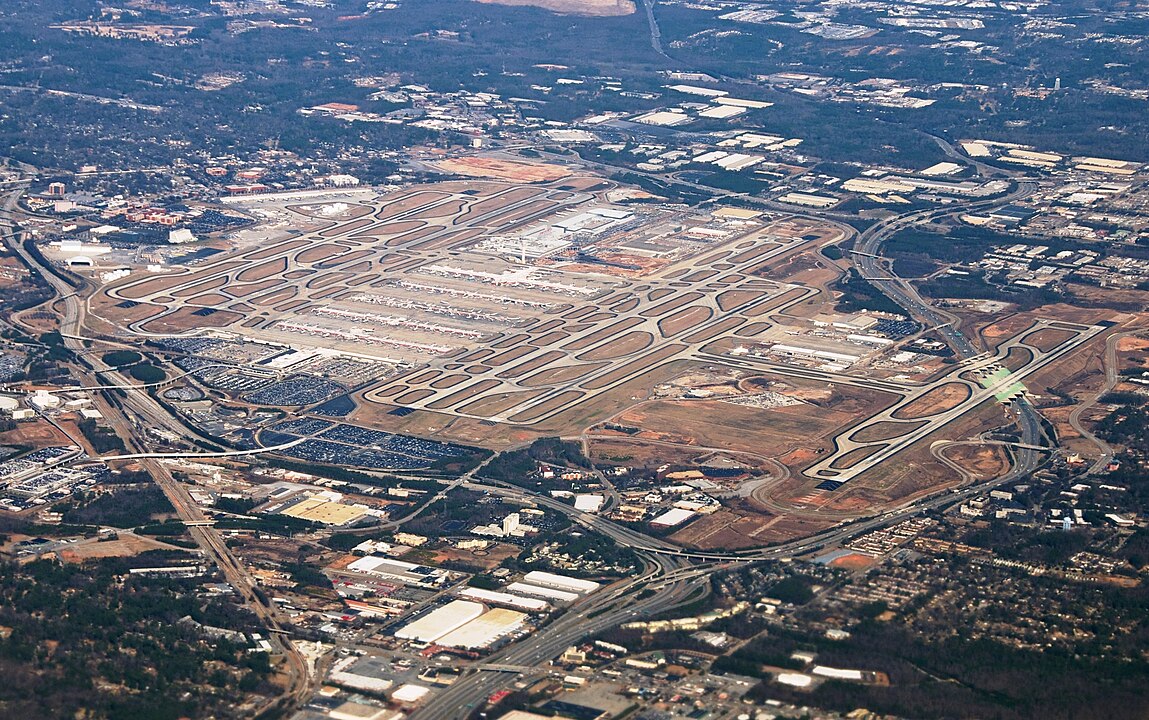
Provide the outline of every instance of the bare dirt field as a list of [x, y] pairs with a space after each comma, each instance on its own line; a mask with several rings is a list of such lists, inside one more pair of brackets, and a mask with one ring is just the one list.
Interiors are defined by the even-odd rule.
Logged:
[[1124, 290], [1119, 288], [1107, 287], [1103, 288], [1075, 283], [1072, 287], [1073, 294], [1085, 301], [1081, 304], [1094, 304], [1112, 307], [1121, 307], [1133, 312], [1143, 312], [1149, 309], [1146, 300], [1147, 296], [1144, 291], [1133, 289]]
[[1054, 328], [1045, 328], [1029, 334], [1023, 338], [1023, 342], [1034, 347], [1044, 352], [1050, 352], [1071, 339], [1075, 336], [1074, 332], [1067, 330], [1062, 330]]
[[986, 347], [993, 349], [1000, 343], [1018, 334], [1030, 327], [1034, 320], [1030, 315], [1014, 314], [1000, 319], [980, 329], [979, 336], [984, 340]]
[[656, 468], [665, 464], [689, 466], [694, 464], [697, 458], [706, 453], [698, 448], [664, 443], [657, 443], [634, 439], [624, 434], [597, 431], [589, 440], [590, 456], [597, 462], [613, 463], [633, 467]]
[[0, 433], [0, 444], [13, 445], [26, 445], [34, 447], [42, 447], [50, 445], [70, 445], [71, 441], [64, 435], [49, 423], [40, 419], [17, 424], [16, 428], [10, 431]]
[[894, 413], [893, 417], [902, 420], [910, 420], [928, 417], [954, 408], [970, 397], [971, 391], [966, 385], [956, 382], [942, 385], [932, 389]]
[[670, 537], [672, 541], [684, 546], [702, 550], [747, 548], [776, 543], [811, 534], [832, 526], [837, 521], [788, 515], [777, 515], [753, 512], [736, 512], [725, 510], [700, 518]]
[[199, 316], [194, 314], [197, 310], [191, 307], [182, 307], [162, 317], [152, 319], [142, 324], [142, 328], [148, 332], [155, 333], [177, 333], [203, 327], [221, 327], [234, 323], [243, 318], [240, 314], [227, 311], [218, 311], [206, 316]]
[[771, 456], [780, 456], [798, 447], [815, 448], [824, 446], [826, 436], [854, 418], [850, 415], [808, 406], [767, 409], [753, 408], [712, 401], [659, 401], [648, 402], [623, 413], [615, 419], [620, 424], [642, 428], [643, 436], [690, 445], [748, 452]]
[[1116, 345], [1116, 350], [1123, 353], [1129, 353], [1149, 350], [1149, 339], [1133, 336], [1120, 338]]
[[180, 550], [182, 549], [152, 539], [131, 534], [121, 533], [118, 538], [113, 540], [83, 539], [57, 552], [62, 563], [81, 563], [93, 559], [115, 557], [131, 557], [150, 550]]
[[1008, 468], [1008, 460], [1003, 449], [999, 446], [993, 445], [974, 445], [952, 445], [943, 451], [944, 456], [979, 478], [988, 478], [1003, 474]]
[[528, 183], [552, 181], [567, 177], [571, 174], [568, 169], [558, 165], [509, 161], [490, 158], [471, 157], [439, 161], [435, 166], [446, 172], [475, 177], [491, 178]]
[[850, 571], [856, 571], [863, 570], [875, 564], [875, 558], [859, 553], [851, 553], [836, 558], [829, 562], [829, 566]]
[[492, 570], [498, 567], [503, 560], [516, 555], [523, 551], [515, 545], [497, 544], [485, 550], [475, 551], [448, 547], [436, 550], [434, 561], [438, 563], [447, 562], [461, 563], [480, 567], [486, 570]]

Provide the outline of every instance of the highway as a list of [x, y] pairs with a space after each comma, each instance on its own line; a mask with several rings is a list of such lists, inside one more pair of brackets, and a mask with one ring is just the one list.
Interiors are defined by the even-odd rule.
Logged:
[[[672, 558], [651, 556], [644, 572], [640, 575], [602, 590], [578, 602], [537, 632], [495, 653], [481, 663], [471, 666], [468, 673], [411, 715], [411, 720], [454, 720], [465, 716], [492, 693], [510, 686], [516, 676], [501, 672], [482, 671], [483, 666], [492, 665], [542, 667], [573, 644], [625, 622], [653, 616], [687, 603], [699, 589], [708, 587], [708, 578], [714, 568], [688, 568]], [[674, 581], [657, 591], [644, 592], [656, 579], [671, 576]]]
[[[696, 588], [698, 581], [716, 570], [715, 564], [810, 556], [852, 537], [927, 512], [936, 510], [1028, 475], [1042, 463], [1041, 452], [1031, 448], [1042, 446], [1043, 432], [1039, 415], [1023, 398], [1016, 403], [1023, 444], [1033, 446], [1018, 448], [1009, 473], [956, 491], [935, 493], [917, 502], [869, 518], [849, 522], [819, 534], [771, 548], [729, 553], [701, 553], [681, 550], [597, 516], [579, 512], [569, 505], [503, 484], [470, 483], [466, 486], [531, 501], [565, 513], [572, 519], [661, 563], [656, 568], [611, 590], [591, 596], [587, 603], [571, 608], [565, 616], [531, 636], [491, 657], [488, 662], [503, 665], [535, 665], [554, 658], [571, 642], [637, 616], [656, 613], [678, 604]], [[954, 213], [953, 209], [909, 213], [877, 224], [861, 234], [856, 245], [855, 262], [863, 276], [887, 279], [877, 286], [911, 315], [929, 326], [937, 326], [963, 361], [983, 354], [958, 329], [958, 318], [931, 307], [909, 284], [879, 264], [881, 242], [907, 226]], [[449, 720], [475, 707], [485, 697], [509, 684], [503, 675], [474, 670], [415, 713], [412, 720]], [[1024, 185], [1007, 198], [968, 204], [963, 211], [1013, 201], [1034, 192], [1032, 185]], [[657, 591], [639, 601], [640, 593], [657, 578]], [[671, 561], [701, 560], [702, 564], [692, 567]]]
[[[656, 615], [680, 606], [708, 587], [710, 575], [722, 568], [754, 561], [809, 557], [856, 535], [938, 509], [1027, 475], [1039, 466], [1043, 453], [1031, 448], [1017, 448], [1012, 469], [1005, 475], [952, 492], [939, 492], [901, 508], [849, 522], [813, 536], [769, 548], [731, 552], [687, 551], [594, 514], [584, 513], [556, 499], [481, 478], [482, 465], [443, 487], [432, 501], [461, 486], [523, 500], [566, 514], [572, 521], [634, 550], [643, 561], [644, 570], [580, 601], [533, 634], [494, 653], [412, 715], [413, 720], [445, 720], [460, 717], [492, 693], [508, 686], [512, 679], [504, 672], [481, 669], [485, 666], [536, 667], [551, 660], [576, 641], [628, 621]], [[153, 476], [182, 519], [206, 556], [211, 558], [269, 630], [269, 638], [284, 661], [288, 687], [277, 701], [284, 708], [304, 703], [316, 686], [306, 661], [287, 635], [291, 624], [265, 600], [245, 567], [231, 552], [215, 528], [199, 525], [207, 519], [160, 459], [168, 457], [210, 457], [233, 453], [151, 453], [141, 448], [131, 430], [133, 422], [186, 434], [185, 430], [145, 393], [134, 391], [121, 401], [122, 408], [97, 395], [96, 403], [133, 452], [107, 459], [136, 459]], [[884, 266], [880, 253], [882, 243], [904, 227], [983, 207], [1011, 202], [1033, 192], [1032, 184], [1025, 184], [1005, 198], [967, 203], [963, 208], [919, 211], [881, 221], [858, 236], [854, 256], [857, 269], [910, 314], [943, 335], [962, 360], [977, 357], [980, 353], [958, 328], [958, 318], [930, 306], [909, 283]], [[85, 306], [75, 291], [23, 250], [19, 242], [10, 242], [14, 249], [57, 290], [63, 308], [61, 331], [70, 350], [83, 352]], [[1043, 434], [1040, 416], [1024, 399], [1016, 404], [1023, 445], [1041, 446]], [[21, 190], [8, 196], [5, 206], [9, 213], [14, 209]], [[96, 357], [92, 359], [96, 372], [113, 371]], [[394, 527], [416, 516], [421, 509], [388, 524]], [[80, 378], [89, 390], [100, 391], [92, 378]], [[698, 353], [703, 343], [687, 343], [687, 352]], [[651, 20], [653, 0], [646, 0], [647, 13]]]
[[653, 50], [667, 60], [671, 59], [664, 50], [661, 41], [661, 32], [654, 14], [654, 7], [657, 0], [641, 0], [647, 18], [650, 38], [650, 43]]
[[[301, 704], [310, 697], [319, 679], [312, 677], [308, 663], [287, 635], [291, 623], [257, 589], [257, 583], [227, 546], [222, 536], [213, 528], [204, 524], [206, 519], [183, 485], [177, 482], [166, 465], [144, 449], [131, 429], [133, 425], [125, 413], [129, 410], [155, 423], [154, 427], [174, 426], [182, 431], [181, 427], [145, 393], [130, 393], [122, 400], [123, 408], [110, 402], [98, 390], [92, 401], [135, 456], [139, 456], [139, 463], [161, 488], [182, 521], [189, 525], [188, 531], [206, 557], [211, 559], [268, 631], [268, 639], [277, 655], [283, 659], [282, 670], [287, 681], [282, 694], [268, 703], [260, 712], [279, 708], [288, 709]], [[25, 186], [9, 194], [5, 200], [0, 222], [5, 242], [29, 268], [38, 273], [52, 286], [63, 305], [60, 328], [66, 347], [73, 352], [83, 352], [84, 305], [71, 287], [26, 251], [17, 237], [13, 216]], [[82, 385], [90, 389], [98, 385], [93, 377], [77, 368], [77, 376]], [[90, 359], [95, 373], [114, 370], [94, 356]]]
[[[981, 353], [960, 330], [960, 319], [927, 303], [908, 282], [894, 274], [891, 268], [887, 268], [880, 253], [883, 242], [898, 232], [913, 225], [975, 210], [1009, 203], [1031, 196], [1037, 189], [1037, 184], [1030, 181], [1020, 181], [1016, 190], [1002, 198], [978, 201], [964, 204], [959, 208], [930, 209], [903, 214], [877, 223], [860, 234], [855, 243], [854, 263], [861, 275], [868, 278], [883, 278], [875, 285], [894, 302], [906, 309], [907, 313], [928, 327], [935, 327], [961, 360], [977, 356]], [[1024, 444], [1040, 445], [1043, 433], [1039, 414], [1026, 399], [1022, 398], [1016, 402]], [[1024, 463], [1023, 457], [1033, 451], [1021, 451], [1017, 460]]]

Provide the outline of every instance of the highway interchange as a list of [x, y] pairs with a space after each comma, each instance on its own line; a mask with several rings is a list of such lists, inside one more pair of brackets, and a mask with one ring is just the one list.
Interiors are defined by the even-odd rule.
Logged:
[[[1046, 444], [1040, 418], [1023, 396], [1015, 401], [1023, 443], [1013, 450], [1013, 466], [1007, 474], [956, 490], [935, 493], [899, 508], [849, 522], [813, 536], [770, 548], [733, 552], [701, 552], [685, 550], [549, 498], [481, 478], [481, 467], [443, 488], [442, 496], [458, 485], [532, 502], [566, 514], [575, 522], [635, 550], [643, 562], [643, 571], [580, 601], [526, 639], [501, 650], [475, 666], [459, 681], [434, 697], [413, 716], [417, 720], [442, 720], [458, 717], [460, 708], [474, 707], [491, 693], [508, 685], [516, 670], [544, 665], [572, 643], [631, 619], [652, 616], [685, 604], [708, 588], [709, 576], [717, 570], [749, 562], [809, 557], [859, 534], [901, 521], [912, 515], [934, 511], [1025, 476], [1041, 465], [1045, 451], [1033, 449]], [[281, 707], [300, 704], [309, 697], [319, 679], [311, 676], [307, 662], [290, 638], [290, 625], [273, 606], [269, 606], [245, 567], [238, 561], [164, 463], [157, 461], [168, 454], [150, 453], [140, 447], [133, 427], [152, 426], [185, 433], [185, 429], [144, 393], [133, 392], [114, 404], [101, 397], [97, 404], [135, 452], [125, 454], [139, 460], [164, 490], [206, 556], [211, 558], [266, 625], [290, 680], [288, 691], [278, 701]], [[955, 374], [993, 365], [999, 358], [984, 358], [958, 328], [955, 318], [931, 306], [880, 261], [881, 242], [902, 227], [955, 212], [951, 207], [944, 211], [915, 212], [882, 222], [857, 236], [854, 260], [857, 267], [912, 316], [943, 334], [963, 362]], [[5, 234], [15, 250], [57, 290], [62, 308], [61, 332], [69, 349], [83, 352], [85, 306], [71, 287], [24, 250], [8, 230]], [[1079, 339], [1050, 353], [1034, 352], [1031, 373], [1104, 330], [1100, 327], [1075, 326]], [[999, 392], [1007, 380], [977, 388], [975, 405]], [[699, 358], [732, 362], [726, 356], [705, 356], [699, 343], [689, 349]], [[22, 189], [6, 197], [6, 218], [10, 218]], [[781, 366], [771, 370], [818, 377], [816, 372]], [[918, 389], [890, 382], [883, 389], [899, 389], [916, 398]], [[92, 358], [93, 375], [114, 370]], [[94, 391], [107, 385], [85, 376], [82, 383]], [[1024, 370], [1007, 379], [1011, 384], [1025, 375]], [[1013, 197], [1032, 190], [1023, 185]], [[841, 380], [869, 383], [846, 375]], [[965, 210], [986, 204], [972, 203]]]

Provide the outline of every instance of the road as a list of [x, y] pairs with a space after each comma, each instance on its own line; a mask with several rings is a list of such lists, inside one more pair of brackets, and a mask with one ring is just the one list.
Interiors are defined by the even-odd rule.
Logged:
[[1103, 359], [1103, 366], [1105, 377], [1102, 387], [1089, 399], [1075, 407], [1069, 416], [1068, 422], [1073, 429], [1099, 449], [1100, 455], [1088, 470], [1088, 474], [1096, 474], [1102, 471], [1112, 460], [1115, 454], [1113, 448], [1081, 423], [1081, 417], [1098, 403], [1101, 397], [1112, 391], [1119, 381], [1117, 351], [1117, 345], [1123, 338], [1138, 334], [1137, 331], [1112, 334], [1107, 338]]
[[[188, 531], [206, 557], [211, 559], [268, 631], [268, 639], [279, 656], [283, 658], [283, 671], [287, 681], [283, 694], [269, 702], [264, 711], [277, 707], [289, 708], [304, 703], [311, 695], [319, 678], [313, 678], [306, 660], [287, 635], [291, 623], [258, 591], [256, 582], [227, 546], [222, 536], [213, 527], [200, 525], [206, 518], [183, 485], [176, 481], [167, 466], [140, 446], [127, 412], [134, 412], [143, 417], [161, 420], [158, 428], [174, 422], [146, 393], [132, 392], [121, 400], [123, 407], [108, 401], [102, 393], [95, 391], [93, 402], [132, 453], [139, 456], [139, 463], [161, 488], [182, 521], [190, 524]], [[25, 250], [17, 237], [13, 216], [24, 187], [6, 196], [0, 223], [6, 244], [32, 269], [37, 272], [52, 286], [63, 305], [60, 328], [67, 348], [74, 352], [83, 352], [83, 304], [72, 288]], [[77, 372], [82, 386], [90, 389], [99, 386], [93, 375], [114, 370], [96, 357], [90, 357], [94, 373]]]
[[[540, 630], [492, 655], [481, 663], [471, 667], [468, 673], [411, 715], [411, 720], [456, 720], [463, 717], [494, 692], [509, 687], [515, 678], [514, 674], [482, 670], [484, 666], [494, 665], [542, 667], [573, 644], [625, 622], [653, 616], [689, 602], [695, 593], [708, 586], [708, 578], [713, 568], [688, 568], [672, 558], [651, 556], [644, 572], [637, 577], [620, 582], [580, 601]], [[669, 576], [670, 582], [660, 590], [644, 592], [655, 581]]]
[[[564, 617], [490, 658], [488, 662], [506, 665], [533, 665], [557, 656], [569, 643], [622, 622], [627, 618], [659, 611], [658, 607], [672, 607], [696, 588], [698, 579], [714, 571], [715, 564], [810, 556], [859, 534], [904, 520], [914, 515], [935, 510], [1028, 475], [1042, 463], [1041, 451], [1023, 447], [1016, 452], [1012, 469], [1005, 475], [955, 491], [937, 493], [913, 503], [870, 518], [849, 522], [819, 534], [771, 548], [731, 553], [697, 553], [674, 548], [599, 517], [581, 513], [564, 503], [509, 486], [475, 483], [467, 486], [532, 501], [566, 513], [570, 518], [660, 562], [659, 569], [630, 580], [610, 593], [595, 594], [588, 604], [574, 607]], [[911, 213], [882, 222], [862, 233], [856, 246], [859, 269], [864, 276], [888, 279], [878, 286], [911, 315], [929, 325], [938, 325], [961, 359], [973, 358], [982, 353], [957, 328], [957, 318], [930, 306], [909, 284], [880, 265], [878, 252], [884, 240], [908, 225], [952, 214], [954, 209]], [[463, 715], [490, 694], [510, 684], [504, 676], [473, 671], [412, 715], [412, 720], [445, 720]], [[1039, 415], [1023, 400], [1017, 404], [1024, 444], [1038, 446], [1043, 436]], [[1013, 201], [1033, 192], [1033, 187], [1025, 184], [1007, 198], [967, 204], [962, 211]], [[642, 589], [659, 578], [659, 589], [642, 600]], [[670, 559], [702, 561], [695, 567], [671, 564]]]
[[[907, 281], [895, 275], [879, 252], [883, 242], [898, 232], [915, 224], [931, 221], [975, 210], [1013, 202], [1031, 196], [1037, 189], [1037, 183], [1022, 180], [1013, 192], [1002, 198], [966, 203], [959, 208], [931, 209], [903, 214], [875, 224], [859, 235], [855, 244], [854, 262], [861, 276], [879, 280], [874, 284], [894, 302], [906, 309], [907, 313], [927, 326], [936, 328], [960, 359], [969, 359], [982, 353], [960, 330], [960, 318], [931, 306]], [[1016, 404], [1024, 444], [1041, 445], [1044, 435], [1039, 414], [1026, 399], [1020, 398]], [[1034, 451], [1024, 450], [1019, 455], [1019, 463], [1023, 455]]]
[[[710, 575], [727, 567], [754, 560], [795, 558], [816, 554], [826, 547], [867, 531], [899, 522], [922, 512], [936, 509], [1017, 479], [1035, 470], [1040, 461], [1039, 453], [1025, 449], [1019, 455], [1013, 469], [1005, 475], [956, 492], [939, 493], [912, 506], [892, 511], [866, 520], [854, 522], [812, 537], [767, 549], [725, 555], [687, 552], [646, 547], [638, 551], [648, 564], [643, 573], [592, 595], [569, 609], [565, 614], [526, 638], [490, 656], [412, 715], [411, 720], [452, 720], [464, 716], [494, 692], [508, 687], [518, 678], [516, 674], [481, 670], [484, 665], [539, 667], [561, 654], [569, 645], [623, 623], [662, 613], [684, 604], [707, 583]], [[629, 543], [628, 534], [633, 532], [600, 518], [596, 529], [619, 541]], [[570, 516], [577, 513], [572, 507], [559, 503]], [[703, 560], [701, 564], [687, 565], [688, 558]]]

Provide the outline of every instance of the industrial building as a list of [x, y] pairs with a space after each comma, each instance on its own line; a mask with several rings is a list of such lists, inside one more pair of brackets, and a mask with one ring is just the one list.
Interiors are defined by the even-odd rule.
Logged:
[[347, 566], [347, 571], [363, 573], [390, 580], [394, 580], [404, 584], [425, 587], [439, 587], [446, 583], [449, 578], [449, 571], [415, 564], [373, 555], [356, 560]]
[[440, 636], [436, 642], [440, 645], [465, 649], [479, 649], [488, 647], [497, 641], [522, 629], [527, 618], [526, 613], [500, 608], [491, 610], [450, 632]]
[[521, 582], [515, 582], [506, 586], [507, 590], [525, 595], [544, 598], [554, 601], [567, 603], [575, 601], [579, 598], [580, 594], [530, 584]]
[[427, 614], [397, 630], [394, 636], [400, 639], [429, 643], [434, 642], [483, 615], [484, 609], [480, 603], [461, 600], [455, 600]]
[[354, 524], [364, 519], [367, 513], [363, 507], [358, 507], [329, 500], [319, 494], [310, 496], [294, 499], [278, 510], [279, 514], [328, 525], [337, 526], [345, 526]]
[[582, 579], [564, 576], [542, 571], [531, 571], [525, 575], [524, 580], [527, 583], [547, 588], [551, 588], [583, 595], [596, 591], [600, 587], [600, 583]]
[[806, 347], [802, 347], [789, 344], [776, 344], [770, 347], [771, 353], [792, 357], [829, 361], [843, 364], [849, 366], [861, 359], [861, 355], [829, 351]]
[[545, 612], [551, 607], [546, 601], [538, 598], [528, 598], [506, 593], [475, 588], [467, 588], [459, 593], [460, 597], [493, 605], [501, 605], [530, 612]]
[[674, 507], [651, 521], [651, 525], [663, 527], [673, 527], [681, 524], [697, 515], [695, 511]]

